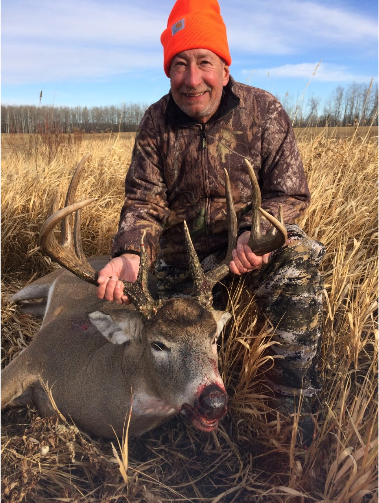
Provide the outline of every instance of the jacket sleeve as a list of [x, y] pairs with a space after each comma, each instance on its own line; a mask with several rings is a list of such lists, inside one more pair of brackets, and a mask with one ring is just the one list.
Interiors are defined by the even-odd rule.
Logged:
[[[284, 222], [291, 225], [296, 220], [310, 204], [310, 194], [295, 136], [289, 117], [277, 99], [270, 95], [271, 98], [265, 112], [262, 123], [261, 136], [261, 164], [258, 172], [262, 198], [262, 208], [277, 217], [279, 205], [282, 205], [283, 210]], [[266, 229], [271, 225], [266, 223], [262, 225]]]
[[163, 165], [156, 139], [156, 133], [150, 108], [148, 109], [142, 120], [136, 138], [131, 163], [125, 179], [125, 201], [121, 211], [118, 231], [112, 242], [111, 256], [115, 257], [125, 253], [139, 253], [142, 234], [146, 231], [144, 242], [150, 263], [155, 261], [158, 253], [159, 239], [169, 212], [166, 195], [166, 187], [163, 180]]

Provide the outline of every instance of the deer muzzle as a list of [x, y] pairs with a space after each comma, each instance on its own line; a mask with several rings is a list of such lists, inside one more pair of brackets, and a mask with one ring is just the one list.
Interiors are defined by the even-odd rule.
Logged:
[[209, 419], [220, 419], [226, 414], [227, 408], [227, 396], [223, 390], [216, 385], [211, 385], [205, 389], [199, 398], [198, 414]]
[[192, 408], [189, 404], [183, 404], [182, 411], [191, 422], [193, 426], [199, 430], [209, 432], [217, 428], [219, 420], [224, 417], [227, 411], [227, 396], [224, 390], [217, 385], [213, 384], [205, 388]]

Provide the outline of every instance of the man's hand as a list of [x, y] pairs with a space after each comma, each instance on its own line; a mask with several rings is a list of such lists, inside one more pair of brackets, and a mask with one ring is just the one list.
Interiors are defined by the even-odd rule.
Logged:
[[247, 231], [240, 235], [237, 241], [237, 247], [233, 251], [233, 259], [229, 265], [231, 272], [238, 275], [254, 270], [261, 269], [263, 264], [267, 264], [269, 259], [270, 253], [260, 256], [255, 255], [247, 244], [249, 240], [251, 232]]
[[99, 285], [97, 291], [97, 296], [101, 299], [105, 299], [110, 301], [114, 301], [119, 304], [130, 304], [129, 298], [123, 294], [123, 290], [124, 286], [121, 280], [132, 282], [135, 282], [138, 274], [140, 262], [140, 256], [133, 254], [124, 254], [111, 260], [103, 269], [99, 271], [98, 280]]

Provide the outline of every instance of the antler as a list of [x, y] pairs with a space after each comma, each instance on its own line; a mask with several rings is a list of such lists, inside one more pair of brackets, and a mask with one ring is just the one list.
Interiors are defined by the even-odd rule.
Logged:
[[161, 304], [161, 300], [154, 300], [149, 292], [148, 283], [148, 261], [144, 241], [146, 230], [142, 234], [140, 246], [140, 263], [138, 275], [135, 283], [123, 281], [124, 287], [124, 294], [128, 296], [138, 311], [147, 319], [151, 319], [156, 313]]
[[[40, 245], [47, 255], [74, 274], [85, 281], [98, 286], [97, 279], [97, 274], [87, 260], [83, 252], [80, 231], [81, 209], [97, 199], [93, 198], [74, 203], [76, 190], [86, 161], [90, 155], [86, 155], [78, 164], [71, 181], [66, 197], [65, 207], [51, 215], [42, 226], [40, 233]], [[160, 305], [160, 301], [155, 301], [150, 294], [148, 288], [147, 256], [143, 242], [145, 236], [144, 232], [141, 241], [141, 261], [136, 283], [124, 282], [124, 292], [131, 300], [137, 309], [148, 319], [154, 315]], [[53, 231], [55, 227], [61, 221], [61, 242], [59, 243], [55, 237]], [[73, 226], [72, 217], [75, 212], [75, 220]]]
[[[74, 199], [77, 186], [82, 170], [89, 155], [86, 155], [78, 164], [71, 181], [66, 198], [66, 206], [49, 217], [42, 226], [40, 233], [40, 245], [47, 255], [80, 278], [92, 284], [97, 285], [97, 274], [87, 260], [82, 250], [80, 230], [81, 209], [96, 200], [96, 197], [79, 202], [71, 204]], [[54, 235], [53, 231], [55, 227], [61, 221], [61, 243], [58, 242]], [[73, 213], [75, 213], [75, 219], [74, 230], [72, 225], [69, 225], [68, 218]]]
[[225, 176], [225, 183], [227, 210], [228, 228], [228, 247], [226, 255], [222, 263], [208, 273], [204, 273], [190, 237], [186, 222], [184, 222], [185, 237], [189, 261], [190, 270], [194, 280], [194, 293], [198, 298], [200, 303], [205, 307], [210, 308], [213, 302], [212, 291], [213, 287], [217, 283], [229, 273], [229, 264], [232, 259], [232, 252], [236, 245], [237, 235], [237, 219], [232, 197], [229, 177], [227, 172], [224, 168]]
[[[51, 215], [42, 226], [40, 234], [40, 245], [47, 255], [74, 274], [85, 281], [97, 286], [97, 274], [87, 260], [82, 249], [80, 229], [81, 209], [97, 199], [93, 198], [73, 203], [76, 191], [84, 165], [90, 155], [86, 155], [78, 164], [73, 176], [67, 193], [65, 207]], [[236, 247], [237, 235], [237, 219], [232, 198], [228, 173], [224, 169], [228, 227], [228, 248], [224, 260], [214, 269], [205, 274], [202, 268], [192, 243], [186, 222], [184, 222], [185, 237], [191, 273], [194, 279], [194, 291], [201, 304], [208, 308], [212, 307], [212, 287], [229, 273], [229, 264], [232, 259], [232, 251]], [[256, 255], [262, 255], [281, 246], [286, 242], [287, 236], [280, 208], [279, 215], [279, 221], [260, 208], [261, 200], [259, 187], [255, 177], [254, 170], [245, 158], [253, 188], [252, 217], [252, 227], [249, 245]], [[124, 282], [124, 292], [131, 300], [137, 309], [148, 319], [154, 316], [161, 304], [161, 300], [155, 301], [149, 292], [148, 283], [148, 262], [144, 243], [145, 231], [141, 237], [140, 256], [140, 266], [136, 282]], [[259, 212], [273, 224], [274, 228], [265, 235], [261, 237], [260, 228], [261, 217]], [[61, 244], [56, 239], [53, 232], [55, 227], [61, 221]], [[72, 222], [72, 213], [75, 213], [74, 226]]]
[[[279, 248], [285, 244], [287, 240], [287, 232], [283, 220], [282, 208], [280, 204], [279, 208], [278, 219], [274, 217], [261, 208], [261, 195], [259, 186], [255, 174], [254, 170], [249, 161], [245, 157], [245, 163], [247, 167], [252, 186], [252, 218], [251, 233], [248, 245], [256, 255], [263, 255]], [[269, 229], [265, 235], [261, 236], [261, 223], [262, 216], [274, 226]]]
[[[228, 229], [228, 247], [226, 255], [222, 263], [208, 273], [204, 273], [192, 243], [186, 222], [184, 222], [185, 237], [191, 273], [194, 281], [194, 292], [201, 304], [208, 308], [212, 306], [213, 299], [212, 292], [214, 285], [223, 279], [229, 272], [229, 264], [232, 259], [232, 251], [235, 249], [237, 240], [237, 218], [231, 193], [230, 180], [227, 172], [224, 168], [225, 176], [225, 185], [227, 209]], [[257, 255], [262, 255], [278, 248], [287, 242], [287, 232], [283, 222], [282, 209], [280, 205], [278, 220], [261, 208], [261, 196], [259, 186], [253, 168], [247, 159], [245, 159], [252, 185], [252, 222], [250, 239], [248, 243], [253, 252]], [[261, 214], [274, 226], [263, 237], [261, 234], [260, 225], [261, 223]]]

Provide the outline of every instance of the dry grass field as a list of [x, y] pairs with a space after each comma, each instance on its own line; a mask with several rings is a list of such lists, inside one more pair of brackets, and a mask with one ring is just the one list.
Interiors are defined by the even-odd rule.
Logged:
[[[365, 131], [352, 129], [349, 135], [330, 134], [330, 128], [296, 132], [313, 199], [310, 208], [298, 223], [310, 235], [326, 244], [327, 253], [322, 265], [325, 280], [322, 355], [320, 366], [324, 387], [314, 419], [314, 440], [309, 449], [300, 449], [294, 443], [298, 417], [296, 413], [288, 420], [278, 415], [276, 421], [266, 415], [265, 397], [268, 392], [260, 384], [262, 366], [270, 334], [269, 326], [256, 333], [254, 310], [243, 307], [254, 302], [240, 285], [233, 297], [234, 321], [229, 337], [220, 346], [220, 368], [230, 396], [229, 411], [220, 428], [211, 435], [197, 432], [179, 416], [139, 439], [129, 439], [129, 457], [115, 439], [111, 442], [87, 437], [70, 422], [57, 418], [41, 419], [34, 408], [20, 408], [2, 413], [2, 502], [131, 502], [136, 503], [187, 502], [285, 502], [354, 503], [378, 501], [377, 480], [377, 371], [378, 359], [377, 302], [377, 128]], [[7, 297], [29, 282], [57, 267], [41, 253], [38, 244], [38, 233], [57, 196], [61, 206], [74, 167], [84, 154], [91, 153], [77, 198], [98, 197], [97, 201], [83, 213], [82, 224], [83, 245], [87, 255], [107, 254], [116, 229], [123, 198], [123, 184], [132, 149], [132, 138], [118, 135], [79, 135], [62, 138], [37, 137], [19, 138], [3, 135], [2, 190], [2, 365], [6, 364], [28, 344], [39, 325], [39, 321], [19, 314]]]
[[295, 128], [295, 133], [298, 141], [313, 139], [321, 134], [324, 138], [337, 139], [347, 139], [355, 137], [364, 141], [368, 138], [374, 138], [378, 136], [378, 126], [360, 126], [356, 128], [352, 126], [348, 127], [317, 127]]

